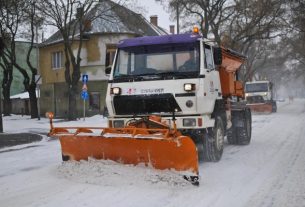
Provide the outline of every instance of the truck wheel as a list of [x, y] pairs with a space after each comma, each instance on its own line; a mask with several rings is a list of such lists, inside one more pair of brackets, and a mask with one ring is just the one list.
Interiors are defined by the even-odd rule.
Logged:
[[232, 145], [233, 145], [237, 144], [236, 135], [236, 127], [233, 122], [232, 120], [232, 124], [231, 128], [227, 129], [227, 133], [226, 134], [228, 143]]
[[205, 161], [204, 160], [204, 150], [203, 145], [204, 147], [203, 141], [204, 137], [203, 133], [199, 132], [195, 130], [191, 130], [191, 131], [186, 132], [188, 133], [183, 133], [183, 135], [191, 137], [191, 138], [195, 144], [197, 149], [198, 156], [198, 160], [201, 162]]
[[208, 128], [205, 134], [204, 135], [204, 140], [203, 146], [204, 152], [204, 160], [207, 161], [211, 161], [216, 162], [220, 160], [222, 156], [223, 152], [224, 144], [224, 128], [222, 120], [220, 116], [217, 116], [215, 122], [215, 126], [212, 128]]
[[195, 144], [197, 148], [198, 158], [199, 162], [203, 162], [204, 160], [204, 149], [203, 145], [204, 147], [202, 136], [201, 134], [201, 138], [198, 138], [195, 143]]
[[250, 109], [247, 109], [239, 113], [239, 117], [238, 117], [243, 123], [241, 127], [236, 127], [236, 134], [237, 144], [240, 145], [246, 145], [250, 143], [252, 131], [252, 122], [251, 113]]

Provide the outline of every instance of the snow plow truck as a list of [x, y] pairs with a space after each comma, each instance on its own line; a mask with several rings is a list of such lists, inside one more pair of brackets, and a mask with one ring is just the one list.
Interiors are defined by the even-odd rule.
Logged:
[[123, 40], [119, 42], [113, 66], [109, 72], [109, 79], [106, 100], [107, 107], [109, 112], [108, 127], [104, 128], [70, 127], [54, 127], [52, 123], [53, 114], [49, 113], [51, 128], [49, 135], [60, 138], [63, 160], [85, 160], [91, 157], [98, 159], [109, 159], [125, 164], [131, 164], [135, 165], [143, 163], [149, 167], [162, 170], [166, 169], [178, 171], [189, 181], [195, 185], [199, 184], [198, 170], [199, 160], [211, 161], [215, 162], [221, 159], [224, 147], [224, 138], [226, 134], [229, 144], [242, 145], [249, 144], [251, 137], [251, 113], [244, 100], [244, 92], [242, 83], [237, 80], [237, 71], [245, 60], [244, 56], [229, 49], [218, 47], [210, 40], [203, 38], [197, 33], [160, 36], [141, 37]]
[[245, 94], [247, 102], [248, 107], [250, 108], [252, 112], [261, 113], [269, 113], [276, 112], [277, 110], [277, 106], [276, 102], [273, 98], [274, 96], [273, 89], [273, 85], [270, 81], [264, 80], [260, 81], [246, 82], [245, 87]]

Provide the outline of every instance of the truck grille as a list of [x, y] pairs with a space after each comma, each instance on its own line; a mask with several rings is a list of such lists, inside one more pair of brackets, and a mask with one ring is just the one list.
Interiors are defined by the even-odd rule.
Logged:
[[181, 110], [174, 97], [172, 94], [153, 94], [149, 95], [132, 95], [114, 96], [113, 100], [114, 104], [115, 111], [117, 115], [131, 115], [146, 114], [157, 113], [166, 112], [164, 113], [180, 112]]

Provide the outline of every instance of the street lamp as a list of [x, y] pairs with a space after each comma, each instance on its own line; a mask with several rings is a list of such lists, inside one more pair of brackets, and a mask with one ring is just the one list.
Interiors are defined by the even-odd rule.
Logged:
[[180, 14], [179, 9], [179, 3], [177, 0], [176, 5], [176, 12], [177, 26], [177, 34], [179, 34], [179, 29], [180, 31], [179, 26], [179, 18]]
[[[2, 94], [1, 90], [2, 84], [0, 87], [0, 133], [3, 133], [3, 127], [2, 112], [2, 103], [1, 92]], [[0, 35], [0, 55], [1, 57], [4, 49], [4, 42], [2, 37]]]
[[[37, 61], [36, 65], [38, 74], [40, 73], [39, 56], [39, 38], [38, 29], [43, 23], [44, 18], [37, 18], [35, 22], [35, 33], [36, 39], [36, 61]], [[37, 90], [38, 94], [37, 100], [38, 120], [40, 120], [40, 89], [39, 84], [41, 84], [41, 77], [40, 75], [36, 75], [35, 80]], [[36, 91], [35, 92], [36, 94]]]
[[[179, 8], [180, 4], [179, 6], [179, 1], [175, 1], [177, 2], [174, 2], [174, 4], [176, 11], [176, 16], [177, 24], [176, 22], [177, 26], [177, 34], [179, 34], [179, 29], [180, 31], [179, 26], [179, 19], [180, 13]], [[155, 0], [156, 2], [160, 2], [162, 5], [162, 0]]]

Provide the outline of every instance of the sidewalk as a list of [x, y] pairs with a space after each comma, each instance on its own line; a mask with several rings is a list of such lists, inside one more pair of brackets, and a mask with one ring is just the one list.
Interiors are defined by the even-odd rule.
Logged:
[[0, 133], [0, 148], [13, 146], [23, 144], [40, 141], [42, 140], [42, 136], [37, 134], [27, 133]]

